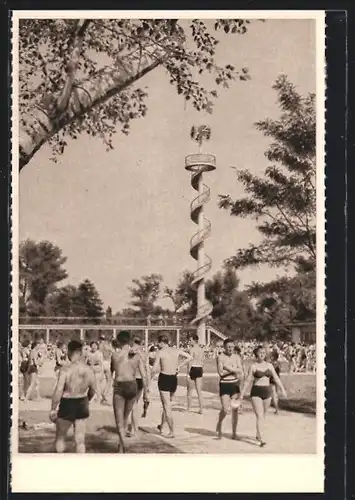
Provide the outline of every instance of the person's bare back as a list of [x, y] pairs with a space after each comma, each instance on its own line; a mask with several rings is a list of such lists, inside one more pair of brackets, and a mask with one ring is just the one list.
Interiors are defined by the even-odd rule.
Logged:
[[119, 351], [115, 351], [112, 355], [111, 362], [111, 371], [115, 373], [114, 377], [115, 381], [132, 381], [136, 379], [136, 374], [139, 367], [140, 361], [140, 357], [138, 353], [134, 353], [129, 349], [124, 348]]
[[93, 371], [88, 366], [81, 362], [79, 363], [73, 363], [62, 367], [61, 370], [65, 374], [65, 378], [62, 398], [81, 398], [86, 396], [90, 387], [94, 386], [95, 382], [94, 375]]
[[190, 366], [197, 366], [202, 367], [204, 363], [204, 351], [198, 344], [192, 346], [189, 352], [190, 354], [193, 358], [190, 363]]
[[160, 362], [160, 372], [169, 375], [174, 375], [177, 373], [179, 364], [179, 357], [180, 351], [175, 348], [170, 347], [166, 347], [160, 351], [158, 355]]

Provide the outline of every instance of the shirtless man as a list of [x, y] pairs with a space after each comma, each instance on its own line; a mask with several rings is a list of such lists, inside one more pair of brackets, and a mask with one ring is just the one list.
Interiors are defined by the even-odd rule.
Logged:
[[96, 393], [95, 400], [102, 401], [102, 392], [104, 376], [103, 359], [103, 353], [99, 350], [99, 346], [97, 341], [90, 341], [90, 350], [87, 355], [87, 361], [86, 359], [87, 364], [91, 367], [95, 375], [96, 383]]
[[202, 390], [203, 372], [204, 354], [204, 350], [199, 346], [198, 339], [199, 341], [198, 335], [194, 334], [189, 341], [191, 346], [189, 352], [192, 357], [192, 359], [189, 363], [187, 381], [187, 409], [189, 412], [192, 405], [192, 393], [194, 387], [197, 393], [200, 408], [199, 412], [201, 415], [203, 411]]
[[220, 377], [220, 385], [219, 383], [221, 405], [222, 407], [220, 411], [216, 429], [219, 438], [222, 439], [222, 423], [227, 414], [232, 413], [232, 439], [237, 439], [238, 408], [233, 402], [240, 397], [240, 380], [243, 375], [243, 369], [241, 359], [239, 355], [235, 353], [235, 346], [233, 340], [229, 339], [225, 339], [224, 344], [224, 350], [217, 358], [217, 370]]
[[[131, 414], [131, 425], [129, 431], [129, 436], [134, 436], [137, 434], [138, 430], [139, 415], [138, 412], [138, 404], [141, 398], [143, 391], [143, 380], [139, 370], [136, 375], [137, 388], [137, 392]], [[143, 351], [142, 346], [142, 340], [138, 337], [133, 340], [132, 350], [142, 357], [144, 367], [146, 371], [147, 384], [149, 380], [148, 361], [148, 355]]]
[[[171, 402], [174, 394], [176, 392], [178, 380], [177, 379], [177, 375], [181, 367], [189, 363], [192, 359], [191, 355], [183, 351], [169, 346], [169, 339], [164, 335], [160, 335], [158, 339], [158, 350], [152, 370], [153, 374], [160, 371], [158, 382], [158, 387], [163, 409], [161, 423], [158, 427], [161, 434], [162, 432], [165, 421], [167, 422], [170, 432], [167, 437], [174, 438], [174, 427]], [[183, 357], [184, 361], [179, 365], [179, 356]]]
[[105, 339], [105, 335], [101, 334], [100, 336], [99, 349], [102, 354], [103, 360], [103, 367], [104, 383], [102, 391], [102, 399], [101, 404], [109, 404], [108, 400], [108, 396], [111, 388], [111, 382], [112, 380], [110, 366], [111, 368], [111, 358], [113, 351], [113, 347], [111, 343]]
[[56, 422], [56, 435], [55, 448], [57, 453], [63, 453], [65, 449], [65, 438], [70, 427], [74, 425], [74, 436], [76, 449], [76, 453], [85, 453], [85, 440], [86, 422], [89, 415], [89, 402], [93, 397], [95, 393], [95, 377], [93, 371], [83, 362], [82, 355], [82, 351], [83, 347], [81, 342], [73, 340], [68, 343], [68, 356], [69, 362], [60, 368], [59, 376], [53, 396], [50, 415], [50, 419]]
[[137, 383], [136, 378], [138, 370], [142, 379], [144, 399], [148, 401], [148, 383], [145, 366], [142, 357], [130, 347], [130, 333], [126, 331], [121, 331], [117, 336], [117, 342], [119, 350], [114, 351], [111, 358], [111, 372], [114, 373], [113, 390], [113, 403], [115, 419], [119, 438], [119, 453], [126, 453], [124, 437], [127, 431], [128, 422], [137, 394]]

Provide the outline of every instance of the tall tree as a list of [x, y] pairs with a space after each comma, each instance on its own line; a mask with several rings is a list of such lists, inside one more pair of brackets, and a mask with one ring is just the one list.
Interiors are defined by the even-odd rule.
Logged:
[[316, 273], [315, 269], [311, 267], [307, 268], [298, 266], [296, 275], [291, 277], [287, 276], [280, 277], [268, 283], [263, 284], [257, 283], [253, 283], [248, 289], [248, 294], [257, 300], [257, 309], [261, 314], [260, 318], [263, 330], [265, 334], [278, 335], [284, 335], [288, 330], [285, 326], [289, 323], [294, 321], [305, 322], [316, 320]]
[[48, 297], [46, 307], [47, 315], [52, 316], [75, 317], [86, 315], [84, 309], [80, 299], [78, 288], [72, 285], [67, 285], [56, 290]]
[[271, 137], [272, 142], [264, 154], [271, 164], [266, 168], [263, 176], [256, 176], [248, 170], [237, 170], [237, 180], [243, 184], [247, 196], [233, 201], [230, 195], [220, 195], [219, 207], [229, 210], [231, 215], [244, 218], [249, 217], [255, 220], [262, 239], [260, 243], [250, 244], [248, 248], [241, 249], [228, 261], [238, 269], [265, 264], [276, 267], [308, 264], [314, 267], [316, 258], [316, 232], [315, 228], [316, 198], [315, 180], [316, 168], [316, 125], [315, 94], [302, 97], [284, 75], [279, 77], [273, 87], [277, 93], [281, 114], [278, 120], [266, 119], [255, 124], [266, 137]]
[[237, 19], [202, 21], [195, 19], [191, 21], [171, 19], [21, 19], [19, 23], [19, 41], [20, 61], [19, 76], [20, 100], [19, 165], [21, 170], [46, 142], [52, 147], [54, 158], [63, 152], [70, 137], [76, 139], [82, 132], [101, 138], [108, 149], [112, 149], [112, 136], [120, 126], [124, 133], [128, 133], [131, 120], [145, 115], [147, 111], [147, 92], [136, 86], [144, 76], [160, 67], [164, 69], [170, 82], [181, 96], [192, 103], [196, 110], [211, 112], [217, 93], [216, 88], [206, 89], [198, 80], [199, 74], [212, 73], [216, 86], [227, 87], [233, 79], [247, 80], [249, 76], [246, 67], [237, 72], [231, 64], [220, 66], [214, 58], [218, 41], [212, 32], [245, 34], [250, 21]]
[[60, 248], [48, 241], [42, 241], [37, 243], [29, 239], [20, 243], [19, 252], [19, 286], [21, 311], [26, 310], [27, 314], [37, 316], [45, 313], [46, 298], [54, 291], [59, 283], [67, 277], [67, 273], [63, 266], [66, 261], [66, 257], [64, 257]]
[[164, 288], [164, 296], [170, 299], [172, 302], [174, 310], [174, 313], [179, 313], [183, 314], [187, 317], [191, 317], [191, 319], [195, 316], [197, 308], [197, 302], [196, 291], [191, 284], [193, 279], [193, 275], [190, 271], [184, 270], [179, 279], [178, 283], [175, 289], [167, 287]]
[[234, 269], [230, 266], [226, 266], [222, 271], [218, 272], [208, 280], [206, 282], [206, 295], [213, 305], [212, 318], [212, 323], [225, 334], [233, 338], [246, 338], [252, 335], [253, 328], [254, 310], [247, 293], [244, 291], [239, 290], [239, 280]]
[[140, 279], [132, 279], [134, 286], [129, 288], [132, 298], [130, 304], [139, 310], [140, 314], [144, 316], [154, 313], [157, 301], [160, 295], [160, 289], [162, 281], [162, 276], [158, 274], [153, 274], [141, 277]]
[[110, 320], [112, 317], [112, 308], [109, 306], [108, 306], [105, 313], [106, 319]]
[[95, 286], [89, 279], [85, 279], [78, 287], [77, 300], [76, 302], [78, 307], [77, 312], [77, 316], [83, 316], [93, 318], [98, 318], [104, 315], [103, 307], [103, 303], [97, 290]]

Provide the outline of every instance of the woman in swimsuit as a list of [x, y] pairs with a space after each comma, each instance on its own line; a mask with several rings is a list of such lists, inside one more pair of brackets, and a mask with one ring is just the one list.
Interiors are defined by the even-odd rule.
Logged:
[[248, 387], [252, 384], [250, 395], [253, 409], [256, 416], [256, 438], [260, 445], [261, 446], [266, 446], [262, 436], [265, 416], [270, 406], [272, 394], [271, 379], [273, 379], [286, 399], [287, 395], [283, 385], [275, 370], [274, 366], [265, 360], [266, 356], [266, 349], [261, 345], [255, 348], [254, 353], [257, 361], [250, 366], [248, 375], [240, 395], [240, 399], [242, 400]]

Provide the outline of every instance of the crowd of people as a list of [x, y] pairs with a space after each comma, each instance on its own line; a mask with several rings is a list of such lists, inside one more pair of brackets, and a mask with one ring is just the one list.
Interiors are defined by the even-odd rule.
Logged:
[[232, 439], [238, 439], [237, 429], [239, 412], [245, 394], [250, 390], [251, 401], [256, 418], [256, 440], [262, 447], [266, 444], [263, 435], [263, 422], [271, 402], [278, 413], [278, 393], [287, 396], [280, 378], [281, 362], [286, 361], [291, 372], [315, 370], [315, 345], [273, 342], [266, 344], [251, 341], [240, 343], [228, 338], [207, 347], [200, 346], [197, 335], [193, 334], [178, 348], [172, 344], [166, 335], [160, 335], [157, 341], [146, 349], [140, 338], [131, 336], [128, 331], [121, 331], [114, 340], [101, 335], [98, 340], [91, 340], [88, 344], [73, 339], [67, 345], [60, 340], [54, 345], [47, 346], [42, 337], [37, 335], [32, 343], [27, 339], [20, 344], [19, 355], [19, 370], [24, 378], [20, 398], [25, 401], [40, 397], [39, 374], [46, 361], [51, 360], [57, 380], [52, 400], [50, 418], [57, 426], [55, 447], [57, 452], [63, 452], [65, 447], [65, 437], [69, 428], [74, 424], [76, 452], [85, 453], [85, 423], [89, 415], [89, 401], [95, 400], [104, 405], [112, 405], [119, 439], [119, 452], [125, 453], [126, 448], [125, 439], [138, 433], [139, 425], [138, 402], [143, 398], [145, 414], [150, 404], [149, 394], [151, 383], [158, 375], [158, 386], [162, 407], [161, 421], [157, 427], [160, 433], [168, 426], [168, 437], [174, 438], [174, 424], [172, 410], [172, 401], [178, 385], [178, 374], [183, 367], [187, 366], [187, 411], [191, 410], [193, 390], [197, 393], [200, 414], [203, 413], [202, 383], [206, 358], [212, 353], [216, 360], [221, 405], [216, 428], [217, 437], [222, 438], [222, 424], [227, 414], [232, 414]]
[[[256, 347], [262, 343], [268, 352], [276, 351], [281, 362], [287, 366], [287, 372], [292, 373], [306, 372], [309, 373], [315, 373], [316, 369], [316, 344], [312, 343], [285, 341], [278, 341], [262, 342], [255, 339], [246, 341], [235, 341], [235, 344], [238, 349], [238, 353], [243, 361], [251, 360], [253, 357], [253, 353]], [[204, 354], [205, 358], [210, 359], [215, 359], [223, 349], [223, 341], [219, 340], [214, 342], [207, 346], [203, 346]], [[180, 347], [185, 350], [189, 350], [189, 341], [183, 341]]]

